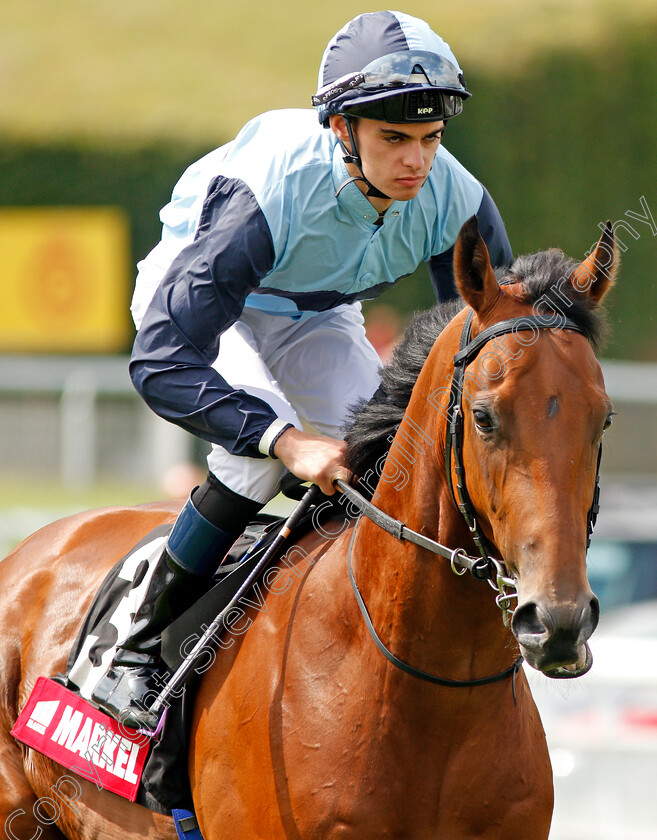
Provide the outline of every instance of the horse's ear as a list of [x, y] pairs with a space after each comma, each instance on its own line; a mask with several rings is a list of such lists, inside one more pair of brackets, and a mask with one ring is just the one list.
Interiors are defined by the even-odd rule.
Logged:
[[455, 243], [454, 262], [454, 272], [456, 287], [463, 298], [475, 311], [480, 312], [488, 307], [496, 298], [499, 293], [499, 286], [490, 261], [488, 250], [484, 241], [480, 234], [476, 217], [474, 215], [463, 224]]
[[600, 302], [614, 284], [620, 259], [618, 253], [612, 223], [607, 220], [602, 234], [595, 248], [587, 258], [578, 266], [574, 269], [569, 278], [572, 285], [577, 291], [586, 293], [596, 304]]

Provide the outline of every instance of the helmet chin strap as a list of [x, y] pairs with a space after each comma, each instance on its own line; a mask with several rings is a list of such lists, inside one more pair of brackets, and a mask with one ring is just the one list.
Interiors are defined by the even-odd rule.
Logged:
[[348, 151], [343, 141], [339, 139], [340, 144], [345, 153], [343, 158], [345, 163], [350, 163], [356, 166], [360, 171], [362, 175], [352, 177], [345, 181], [338, 189], [335, 194], [336, 198], [344, 188], [349, 184], [358, 181], [363, 181], [368, 187], [366, 195], [370, 197], [389, 199], [390, 197], [382, 192], [365, 177], [363, 170], [362, 161], [358, 149], [350, 117], [344, 114], [343, 118], [346, 124], [352, 150], [352, 152]]

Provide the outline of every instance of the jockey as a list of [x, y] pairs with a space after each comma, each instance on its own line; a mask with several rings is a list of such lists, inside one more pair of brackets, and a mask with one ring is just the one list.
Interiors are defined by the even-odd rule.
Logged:
[[204, 591], [217, 566], [248, 522], [277, 492], [284, 469], [332, 494], [336, 478], [349, 478], [341, 432], [349, 405], [372, 396], [378, 386], [380, 360], [365, 336], [360, 300], [374, 297], [428, 261], [438, 298], [454, 297], [452, 251], [460, 226], [476, 214], [494, 266], [509, 265], [513, 258], [501, 217], [486, 189], [441, 145], [447, 121], [461, 112], [468, 93], [460, 67], [448, 45], [421, 20], [399, 12], [383, 11], [359, 15], [333, 36], [322, 57], [313, 110], [284, 110], [265, 113], [249, 122], [233, 140], [190, 166], [174, 189], [172, 200], [161, 212], [164, 235], [152, 252], [140, 263], [132, 310], [138, 330], [129, 369], [135, 386], [154, 412], [211, 443], [208, 479], [192, 493], [178, 517], [148, 585], [146, 595], [109, 670], [91, 696], [100, 707], [134, 727], [145, 722], [134, 701], [155, 689], [161, 631]]

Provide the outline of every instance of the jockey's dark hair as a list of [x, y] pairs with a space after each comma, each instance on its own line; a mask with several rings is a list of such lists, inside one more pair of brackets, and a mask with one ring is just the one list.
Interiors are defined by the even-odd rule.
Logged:
[[[382, 369], [381, 387], [370, 401], [362, 401], [352, 407], [346, 426], [345, 438], [348, 444], [347, 465], [352, 472], [362, 477], [378, 463], [388, 452], [391, 440], [406, 411], [413, 387], [435, 341], [445, 327], [465, 305], [461, 297], [438, 304], [435, 308], [417, 314], [407, 328], [403, 338], [394, 349], [392, 358]], [[500, 284], [522, 283], [522, 298], [535, 308], [536, 314], [546, 316], [552, 311], [556, 330], [562, 315], [575, 322], [595, 350], [599, 349], [606, 330], [605, 315], [585, 293], [575, 290], [567, 279], [578, 264], [556, 248], [538, 253], [519, 257], [510, 268], [496, 271]]]

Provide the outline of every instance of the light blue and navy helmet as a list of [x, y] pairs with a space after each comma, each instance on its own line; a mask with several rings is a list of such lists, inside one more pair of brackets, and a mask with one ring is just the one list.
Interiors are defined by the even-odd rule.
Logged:
[[318, 80], [318, 92], [311, 98], [322, 126], [328, 127], [330, 114], [362, 117], [394, 123], [439, 121], [461, 113], [464, 99], [469, 96], [461, 69], [448, 44], [432, 31], [428, 24], [422, 20], [396, 11], [381, 11], [359, 15], [348, 23], [331, 39], [322, 57]]

